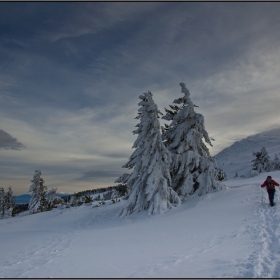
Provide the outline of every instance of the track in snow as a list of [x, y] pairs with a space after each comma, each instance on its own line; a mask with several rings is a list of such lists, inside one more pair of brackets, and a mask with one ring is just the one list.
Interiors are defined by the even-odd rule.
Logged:
[[69, 232], [64, 231], [56, 232], [50, 237], [46, 238], [42, 238], [42, 241], [38, 244], [30, 244], [26, 246], [25, 250], [20, 251], [15, 255], [5, 258], [0, 259], [0, 278], [8, 278], [12, 275], [17, 278], [21, 278], [30, 277], [30, 275], [37, 275], [32, 277], [44, 277], [44, 275], [42, 276], [40, 270], [51, 263], [57, 266], [57, 259], [64, 257], [66, 253], [65, 251], [71, 244], [75, 238], [75, 234], [73, 230], [67, 231]]
[[268, 204], [268, 199], [266, 191], [264, 191], [264, 203], [262, 206], [260, 188], [258, 184], [257, 186], [254, 200], [255, 209], [254, 218], [249, 225], [252, 236], [252, 252], [248, 257], [247, 261], [239, 267], [237, 278], [280, 278], [280, 244], [279, 240], [280, 232], [280, 198], [279, 189], [276, 190], [275, 197], [276, 206], [272, 207]]

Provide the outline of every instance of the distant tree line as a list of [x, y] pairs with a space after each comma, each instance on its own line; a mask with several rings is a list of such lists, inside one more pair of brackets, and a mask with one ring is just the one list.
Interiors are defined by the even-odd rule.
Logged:
[[[57, 189], [53, 189], [48, 191], [44, 180], [41, 176], [42, 175], [40, 170], [36, 170], [29, 191], [33, 194], [28, 205], [28, 209], [30, 212], [30, 214], [52, 210], [54, 208], [66, 208], [78, 206], [91, 203], [95, 200], [100, 201], [100, 204], [105, 204], [105, 200], [109, 200], [111, 199], [113, 203], [118, 202], [120, 197], [126, 194], [127, 189], [124, 184], [120, 184], [116, 186], [111, 186], [106, 188], [102, 188], [82, 191], [66, 196], [62, 197], [58, 197], [56, 193]], [[102, 197], [98, 196], [92, 199], [92, 195], [101, 194], [101, 193], [105, 194]]]
[[119, 184], [116, 186], [110, 186], [105, 188], [101, 188], [76, 192], [75, 193], [71, 195], [63, 196], [62, 198], [66, 203], [70, 201], [71, 199], [71, 197], [76, 196], [77, 198], [99, 194], [106, 192], [111, 192], [114, 190], [119, 191], [121, 196], [125, 195], [127, 188], [125, 184]]
[[[36, 170], [32, 181], [31, 179], [32, 184], [28, 192], [31, 192], [31, 198], [29, 203], [23, 204], [17, 204], [16, 205], [11, 186], [6, 193], [3, 188], [0, 188], [0, 214], [1, 218], [8, 217], [12, 217], [21, 212], [27, 211], [31, 214], [47, 211], [60, 207], [63, 208], [67, 208], [77, 206], [84, 204], [91, 203], [95, 200], [101, 202], [98, 204], [105, 204], [105, 200], [110, 200], [115, 203], [115, 202], [119, 201], [119, 198], [127, 194], [127, 188], [125, 184], [119, 184], [116, 186], [110, 186], [105, 188], [101, 188], [77, 192], [71, 195], [67, 195], [62, 197], [58, 197], [56, 193], [57, 189], [53, 189], [48, 191], [44, 180], [41, 176], [42, 174], [40, 170]], [[97, 196], [93, 199], [92, 196], [97, 194], [103, 194], [103, 197]]]
[[64, 199], [67, 208], [72, 207], [79, 206], [83, 204], [93, 203], [91, 202], [97, 201], [99, 202], [97, 206], [101, 205], [106, 203], [106, 201], [110, 200], [114, 203], [120, 201], [120, 198], [126, 196], [128, 194], [127, 187], [125, 184], [119, 184], [116, 186], [110, 186], [106, 188], [102, 188], [89, 190], [78, 192], [68, 196], [62, 197]]

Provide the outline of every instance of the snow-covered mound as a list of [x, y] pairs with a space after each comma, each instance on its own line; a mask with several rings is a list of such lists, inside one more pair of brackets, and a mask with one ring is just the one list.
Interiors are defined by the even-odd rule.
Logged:
[[234, 144], [218, 153], [215, 157], [218, 167], [225, 171], [228, 179], [233, 178], [237, 172], [239, 176], [243, 175], [252, 169], [251, 162], [255, 157], [251, 154], [254, 152], [260, 151], [261, 147], [265, 147], [271, 159], [273, 161], [275, 153], [280, 154], [280, 128], [275, 129], [256, 134], [236, 142]]
[[[261, 204], [261, 185], [268, 173], [263, 173], [255, 177], [246, 179], [236, 179], [225, 181], [228, 189], [191, 199], [163, 215], [147, 216], [147, 211], [136, 213], [121, 219], [116, 216], [126, 201], [95, 207], [88, 205], [66, 209], [55, 209], [51, 211], [30, 215], [23, 211], [19, 216], [0, 220], [0, 238], [1, 242], [0, 259], [0, 277], [5, 278], [151, 278], [255, 278], [278, 278], [280, 274], [280, 191], [276, 190], [276, 206], [270, 208], [266, 193], [264, 193], [264, 205]], [[271, 173], [274, 179], [280, 183], [280, 171]]]

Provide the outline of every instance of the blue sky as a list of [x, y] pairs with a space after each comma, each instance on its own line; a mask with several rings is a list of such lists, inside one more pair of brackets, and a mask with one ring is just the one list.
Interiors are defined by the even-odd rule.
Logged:
[[158, 107], [161, 111], [181, 95], [179, 83], [184, 82], [190, 91], [193, 102], [198, 105], [197, 112], [204, 114], [206, 131], [216, 140], [210, 150], [212, 156], [234, 142], [252, 134], [279, 126], [280, 80], [280, 3], [272, 2], [120, 2], [0, 2], [0, 186], [6, 189], [11, 185], [16, 195], [27, 192], [36, 169], [41, 169], [48, 188], [57, 187], [59, 192], [72, 192], [114, 185], [114, 180], [127, 170], [122, 168], [133, 151], [132, 146], [137, 137], [131, 133], [138, 121], [134, 119], [138, 109], [139, 95], [150, 90]]

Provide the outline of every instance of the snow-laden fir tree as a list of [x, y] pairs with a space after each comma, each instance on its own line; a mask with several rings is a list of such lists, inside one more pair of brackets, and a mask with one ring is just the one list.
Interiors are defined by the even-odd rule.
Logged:
[[28, 192], [32, 192], [32, 196], [29, 203], [28, 208], [30, 210], [30, 214], [38, 212], [42, 212], [46, 210], [47, 206], [47, 202], [45, 196], [47, 191], [47, 187], [43, 185], [45, 181], [41, 177], [41, 172], [40, 170], [36, 170], [34, 176], [32, 181], [31, 179], [32, 184]]
[[133, 172], [129, 175], [125, 174], [115, 181], [125, 183], [130, 190], [128, 199], [124, 207], [120, 213], [122, 217], [130, 214], [135, 211], [148, 210], [148, 214], [163, 213], [174, 206], [180, 204], [180, 199], [174, 190], [170, 187], [171, 183], [170, 172], [171, 157], [161, 138], [159, 118], [159, 114], [163, 114], [158, 109], [152, 98], [152, 93], [149, 92], [139, 96], [142, 101], [137, 104], [140, 106], [138, 116], [135, 118], [140, 120], [140, 123], [136, 125], [137, 129], [132, 133], [139, 134], [132, 148], [136, 149], [131, 156], [129, 160], [123, 167], [130, 169], [134, 168]]
[[123, 188], [122, 192], [125, 197], [124, 196], [124, 200], [128, 199], [128, 195], [131, 190], [128, 186], [127, 183], [128, 180], [130, 176], [130, 174], [124, 173], [124, 174], [120, 176], [117, 180], [114, 181], [114, 183], [123, 183], [118, 185], [120, 186], [121, 184], [125, 190]]
[[165, 144], [171, 153], [172, 157], [171, 175], [172, 179], [172, 187], [179, 195], [182, 199], [186, 199], [190, 195], [202, 195], [210, 192], [219, 190], [225, 187], [224, 185], [216, 180], [216, 173], [215, 169], [216, 165], [213, 159], [210, 155], [209, 151], [204, 141], [212, 146], [210, 139], [204, 125], [204, 119], [203, 115], [195, 112], [194, 108], [195, 106], [190, 98], [190, 94], [184, 83], [180, 83], [181, 91], [184, 95], [184, 96], [173, 101], [174, 105], [170, 105], [171, 110], [165, 109], [167, 114], [161, 118], [172, 122], [168, 126], [166, 123], [164, 128], [162, 127], [163, 134], [162, 137]]
[[252, 169], [253, 171], [257, 171], [259, 173], [272, 171], [273, 169], [270, 160], [270, 158], [265, 148], [266, 147], [262, 147], [260, 151], [256, 152], [252, 152], [255, 157], [251, 162], [252, 162]]
[[13, 194], [13, 192], [11, 186], [8, 189], [8, 190], [5, 195], [5, 211], [7, 216], [10, 217], [13, 215], [13, 210], [15, 207], [15, 200]]
[[69, 205], [73, 207], [81, 205], [80, 203], [80, 199], [79, 198], [78, 193], [74, 193], [73, 196], [72, 194], [69, 202]]
[[279, 158], [277, 154], [276, 153], [274, 159], [271, 164], [272, 166], [272, 170], [277, 171], [275, 170], [280, 170], [280, 162]]
[[52, 189], [48, 191], [46, 195], [47, 209], [50, 210], [58, 206], [55, 205], [61, 204], [65, 204], [65, 201], [61, 198], [57, 196], [57, 188], [52, 188]]
[[56, 194], [57, 188], [54, 189], [53, 187], [51, 191], [50, 189], [47, 193], [46, 198], [48, 206], [48, 209], [52, 209], [54, 205], [54, 201], [55, 201], [57, 195]]
[[215, 168], [215, 178], [218, 182], [219, 181], [227, 180], [226, 175], [226, 174], [223, 170], [219, 168]]

